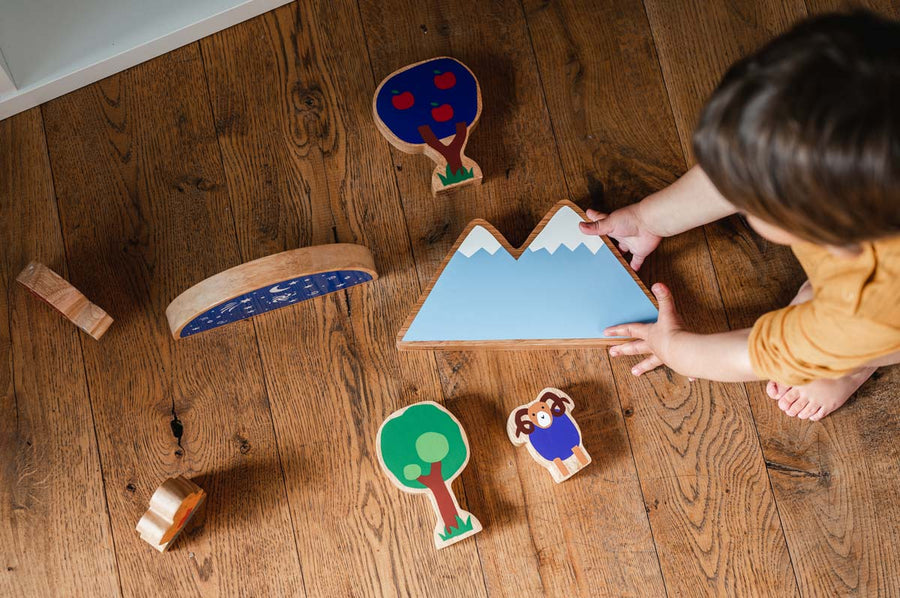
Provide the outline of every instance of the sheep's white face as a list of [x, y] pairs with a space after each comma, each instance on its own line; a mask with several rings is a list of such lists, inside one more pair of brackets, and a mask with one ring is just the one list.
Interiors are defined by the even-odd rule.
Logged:
[[553, 419], [551, 415], [545, 411], [541, 411], [536, 416], [537, 420], [536, 424], [541, 428], [545, 428], [549, 427]]
[[529, 408], [529, 415], [531, 420], [537, 427], [544, 428], [548, 428], [552, 423], [553, 419], [548, 403], [540, 402], [533, 405]]

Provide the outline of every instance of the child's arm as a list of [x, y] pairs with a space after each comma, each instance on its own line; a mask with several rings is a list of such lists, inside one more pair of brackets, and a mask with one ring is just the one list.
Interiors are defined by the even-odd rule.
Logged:
[[749, 329], [712, 334], [696, 334], [684, 330], [669, 289], [665, 285], [657, 283], [651, 288], [659, 303], [659, 318], [655, 324], [626, 324], [609, 328], [603, 332], [607, 336], [620, 336], [637, 338], [638, 340], [609, 348], [610, 356], [650, 354], [647, 358], [632, 368], [632, 374], [640, 375], [661, 365], [666, 365], [683, 376], [727, 382], [759, 380], [752, 368], [748, 348]]
[[661, 238], [671, 236], [733, 214], [736, 210], [717, 190], [699, 166], [694, 166], [674, 183], [639, 202], [606, 215], [589, 209], [588, 215], [594, 222], [581, 224], [581, 231], [586, 234], [610, 236], [617, 241], [621, 250], [632, 254], [631, 266], [637, 271], [644, 260], [658, 245]]

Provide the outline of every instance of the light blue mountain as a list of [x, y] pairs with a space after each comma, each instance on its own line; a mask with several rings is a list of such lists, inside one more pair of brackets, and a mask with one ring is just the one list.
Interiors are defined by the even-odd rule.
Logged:
[[610, 249], [596, 237], [581, 237], [576, 224], [582, 219], [570, 208], [563, 206], [517, 260], [494, 240], [488, 239], [486, 229], [476, 226], [449, 261], [403, 338], [405, 342], [424, 341], [464, 341], [526, 339], [601, 339], [604, 328], [625, 322], [655, 322], [659, 312]]

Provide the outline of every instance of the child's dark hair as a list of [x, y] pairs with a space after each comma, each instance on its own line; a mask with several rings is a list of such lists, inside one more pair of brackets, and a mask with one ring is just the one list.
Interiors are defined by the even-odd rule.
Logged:
[[698, 162], [718, 189], [736, 208], [819, 244], [846, 245], [900, 234], [900, 24], [866, 12], [820, 16], [803, 22], [731, 67], [704, 107], [692, 142]]

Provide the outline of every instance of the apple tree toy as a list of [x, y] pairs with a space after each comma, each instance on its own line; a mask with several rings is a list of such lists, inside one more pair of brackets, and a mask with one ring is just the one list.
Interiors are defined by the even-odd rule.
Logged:
[[384, 421], [378, 432], [376, 441], [378, 458], [381, 466], [393, 484], [406, 493], [427, 493], [439, 520], [433, 533], [435, 545], [440, 549], [481, 531], [481, 525], [475, 516], [460, 508], [450, 485], [468, 463], [469, 449], [465, 433], [458, 420], [447, 410], [435, 402], [426, 401], [415, 404], [395, 412]]
[[481, 168], [464, 154], [469, 132], [476, 124], [480, 116], [482, 103], [479, 84], [471, 70], [458, 60], [448, 57], [438, 57], [401, 68], [382, 81], [375, 92], [373, 109], [376, 126], [392, 145], [406, 153], [423, 153], [438, 164], [432, 175], [432, 193], [463, 185], [482, 182]]

